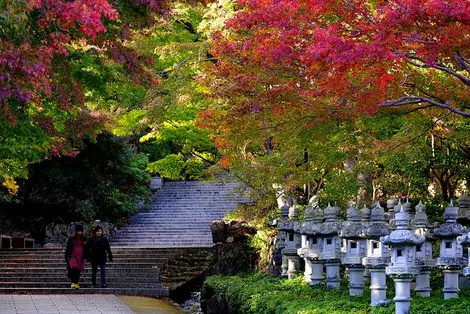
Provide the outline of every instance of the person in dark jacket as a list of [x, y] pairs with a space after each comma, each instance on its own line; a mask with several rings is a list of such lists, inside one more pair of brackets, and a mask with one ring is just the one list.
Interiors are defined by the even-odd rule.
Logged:
[[79, 281], [81, 273], [85, 268], [85, 262], [87, 249], [86, 246], [86, 240], [83, 234], [83, 226], [77, 224], [75, 227], [73, 236], [69, 237], [66, 247], [65, 256], [66, 263], [67, 267], [68, 275], [71, 281], [71, 288], [75, 289], [79, 289]]
[[111, 263], [113, 258], [108, 239], [104, 235], [102, 227], [96, 226], [94, 229], [94, 233], [93, 237], [89, 240], [88, 247], [89, 251], [88, 255], [88, 259], [92, 266], [92, 286], [96, 288], [96, 278], [98, 266], [100, 267], [100, 278], [101, 288], [107, 288], [106, 279], [106, 269], [107, 255]]

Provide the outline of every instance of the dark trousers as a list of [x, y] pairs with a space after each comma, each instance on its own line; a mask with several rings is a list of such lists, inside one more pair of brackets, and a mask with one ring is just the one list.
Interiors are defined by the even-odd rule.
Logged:
[[70, 269], [69, 272], [69, 277], [71, 281], [71, 283], [78, 284], [80, 279], [81, 271], [77, 269]]
[[106, 285], [106, 265], [105, 263], [101, 264], [97, 264], [93, 263], [92, 266], [92, 284], [95, 285], [96, 285], [96, 278], [98, 265], [100, 268], [100, 282], [102, 287]]

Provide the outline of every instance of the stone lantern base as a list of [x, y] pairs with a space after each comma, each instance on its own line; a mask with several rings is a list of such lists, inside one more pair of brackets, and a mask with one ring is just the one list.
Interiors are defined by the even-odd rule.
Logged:
[[385, 264], [382, 267], [378, 266], [369, 268], [371, 275], [371, 284], [370, 288], [371, 292], [371, 306], [376, 306], [388, 304], [391, 301], [386, 298], [387, 285], [386, 282]]
[[319, 285], [323, 284], [323, 264], [321, 261], [317, 260], [312, 260], [311, 263], [312, 270], [311, 275], [310, 285], [313, 286]]
[[444, 294], [444, 298], [445, 300], [453, 298], [457, 298], [460, 290], [459, 287], [459, 279], [460, 269], [445, 269], [443, 270], [444, 276], [444, 288], [443, 290]]
[[430, 266], [425, 268], [420, 268], [420, 273], [416, 275], [416, 283], [415, 292], [419, 295], [423, 297], [430, 297], [431, 295], [430, 279], [431, 270]]
[[326, 283], [327, 289], [336, 289], [340, 288], [340, 260], [338, 259], [328, 259], [330, 260], [325, 260], [323, 261], [325, 265], [326, 271]]
[[406, 275], [403, 274], [399, 275], [391, 275], [395, 283], [395, 296], [393, 300], [395, 301], [395, 314], [410, 314], [411, 300], [410, 292], [411, 290], [411, 282], [413, 278], [413, 275]]
[[364, 293], [364, 278], [363, 276], [365, 267], [362, 265], [345, 265], [348, 267], [349, 273], [349, 292], [350, 296], [360, 295]]

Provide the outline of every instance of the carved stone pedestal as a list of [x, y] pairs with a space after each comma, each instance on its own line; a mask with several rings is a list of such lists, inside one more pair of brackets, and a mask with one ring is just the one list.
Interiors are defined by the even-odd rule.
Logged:
[[350, 281], [349, 286], [349, 295], [351, 296], [360, 295], [364, 293], [364, 278], [363, 276], [365, 268], [361, 265], [357, 265], [357, 266], [350, 265], [349, 270]]
[[370, 268], [371, 280], [371, 284], [370, 288], [371, 292], [371, 306], [375, 306], [387, 304], [391, 301], [386, 298], [386, 293], [387, 289], [386, 280], [385, 265], [382, 267], [374, 268]]
[[321, 285], [323, 284], [323, 269], [324, 267], [322, 262], [317, 260], [318, 261], [312, 261], [311, 264], [312, 269], [310, 285], [312, 286]]
[[448, 270], [443, 270], [444, 276], [444, 288], [443, 290], [444, 294], [444, 298], [445, 300], [453, 298], [457, 298], [460, 290], [459, 287], [459, 279], [460, 269], [446, 269]]
[[395, 301], [395, 314], [410, 314], [411, 299], [410, 292], [411, 286], [412, 276], [404, 276], [394, 277], [392, 274], [395, 284], [395, 296], [393, 300]]
[[416, 275], [416, 285], [415, 292], [419, 295], [423, 297], [429, 297], [431, 296], [431, 292], [432, 290], [430, 286], [430, 278], [431, 270], [430, 268], [428, 269], [421, 269], [419, 274]]
[[289, 255], [287, 256], [288, 264], [288, 269], [287, 274], [288, 279], [291, 279], [295, 277], [299, 271], [300, 265], [300, 258], [296, 255]]
[[327, 289], [338, 289], [340, 286], [340, 260], [327, 260], [326, 262], [325, 260], [326, 274], [326, 283]]

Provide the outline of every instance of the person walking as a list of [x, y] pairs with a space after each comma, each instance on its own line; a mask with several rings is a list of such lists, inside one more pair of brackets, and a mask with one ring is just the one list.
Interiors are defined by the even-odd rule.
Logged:
[[97, 226], [94, 228], [93, 237], [89, 240], [88, 249], [89, 247], [88, 259], [92, 266], [92, 276], [91, 278], [93, 287], [96, 287], [96, 278], [98, 265], [100, 269], [100, 280], [101, 288], [107, 288], [106, 279], [106, 269], [107, 255], [111, 263], [113, 260], [113, 256], [110, 247], [108, 239], [104, 235], [103, 229], [101, 226]]
[[74, 230], [74, 234], [68, 239], [66, 247], [65, 255], [65, 259], [67, 264], [68, 276], [71, 281], [71, 288], [76, 289], [80, 289], [79, 282], [81, 273], [85, 268], [86, 250], [86, 240], [83, 234], [84, 229], [82, 225], [76, 225]]

